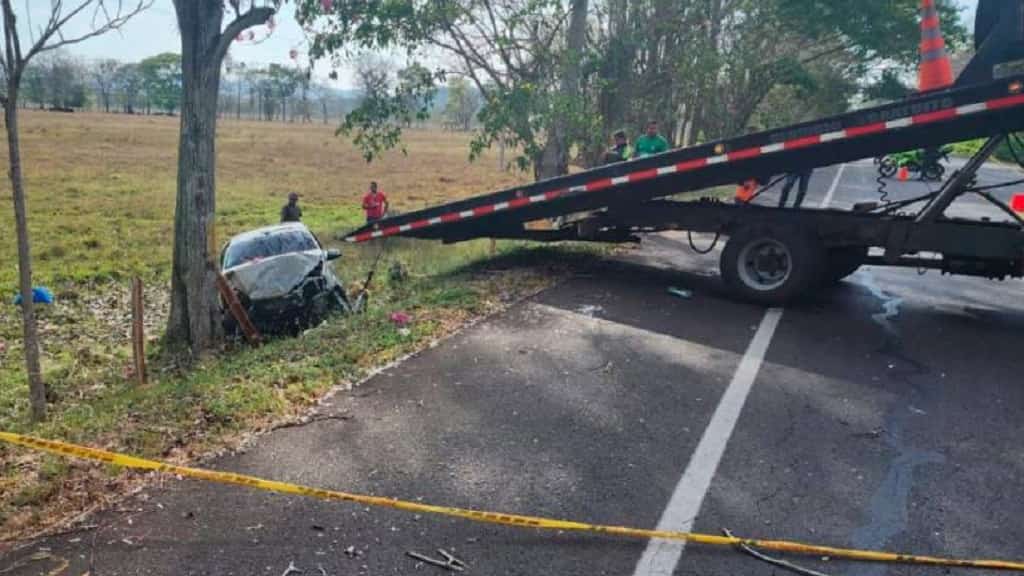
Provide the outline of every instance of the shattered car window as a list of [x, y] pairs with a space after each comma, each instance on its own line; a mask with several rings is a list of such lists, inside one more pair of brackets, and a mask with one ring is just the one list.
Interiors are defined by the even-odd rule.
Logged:
[[230, 268], [246, 262], [262, 259], [289, 253], [321, 249], [313, 236], [303, 231], [297, 230], [276, 233], [271, 235], [265, 235], [233, 241], [227, 248], [224, 258], [223, 267]]

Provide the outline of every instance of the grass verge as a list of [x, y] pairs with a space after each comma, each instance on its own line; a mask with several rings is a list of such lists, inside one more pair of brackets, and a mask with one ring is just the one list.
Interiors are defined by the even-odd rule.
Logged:
[[[370, 370], [419, 349], [452, 332], [472, 318], [494, 312], [589, 265], [597, 256], [595, 249], [579, 247], [548, 248], [501, 241], [493, 258], [487, 240], [446, 247], [431, 243], [401, 240], [348, 251], [338, 269], [349, 282], [361, 280], [378, 250], [384, 250], [368, 311], [353, 317], [336, 316], [299, 337], [275, 339], [258, 348], [231, 342], [221, 353], [186, 372], [171, 365], [153, 364], [149, 385], [138, 387], [123, 369], [130, 360], [127, 340], [115, 340], [103, 347], [71, 345], [67, 354], [50, 363], [45, 375], [57, 394], [49, 421], [38, 425], [29, 424], [23, 376], [16, 366], [5, 365], [3, 376], [9, 384], [0, 388], [0, 429], [65, 440], [143, 456], [187, 462], [201, 455], [235, 445], [253, 431], [303, 413], [327, 391], [359, 381]], [[131, 484], [134, 475], [0, 445], [0, 537], [11, 539], [56, 524]], [[390, 312], [401, 310], [414, 319], [405, 331], [390, 322]], [[399, 262], [409, 273], [403, 280], [387, 272]], [[154, 348], [149, 354], [156, 363], [160, 351]], [[113, 290], [113, 286], [100, 283], [95, 288]]]
[[[29, 424], [19, 310], [10, 304], [18, 278], [14, 234], [0, 236], [0, 428], [182, 462], [228, 447], [274, 422], [301, 414], [327, 390], [361, 380], [369, 371], [444, 336], [469, 319], [487, 314], [552, 283], [589, 261], [595, 253], [575, 248], [550, 249], [503, 241], [492, 258], [489, 241], [449, 245], [401, 240], [361, 247], [342, 246], [344, 255], [335, 267], [348, 284], [361, 282], [379, 250], [386, 248], [367, 313], [353, 318], [336, 317], [296, 339], [277, 339], [257, 349], [234, 343], [188, 372], [159, 361], [158, 341], [166, 322], [176, 174], [177, 119], [105, 114], [55, 114], [25, 110], [22, 115], [22, 146], [36, 285], [51, 287], [57, 298], [55, 305], [39, 307], [44, 376], [55, 392], [49, 420], [40, 425]], [[379, 181], [397, 210], [408, 211], [523, 183], [527, 175], [499, 170], [494, 155], [467, 162], [469, 135], [425, 130], [407, 131], [408, 155], [388, 154], [370, 165], [329, 126], [221, 120], [218, 130], [217, 231], [220, 242], [239, 231], [274, 223], [288, 191], [299, 191], [306, 224], [324, 241], [337, 247], [337, 232], [354, 228], [360, 221], [359, 203], [370, 179]], [[56, 459], [0, 445], [0, 538], [18, 537], [53, 524], [121, 492], [138, 477], [85, 463]], [[150, 339], [150, 384], [138, 388], [130, 376], [128, 278], [137, 275], [145, 282], [146, 331]], [[414, 319], [406, 333], [388, 321], [393, 311], [407, 311]], [[10, 204], [0, 211], [0, 229], [14, 230]], [[406, 280], [391, 279], [387, 271], [397, 262], [410, 272]]]

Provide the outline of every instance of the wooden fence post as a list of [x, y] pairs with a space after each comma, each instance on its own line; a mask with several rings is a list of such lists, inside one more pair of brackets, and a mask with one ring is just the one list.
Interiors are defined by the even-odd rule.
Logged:
[[145, 353], [145, 340], [143, 294], [143, 286], [140, 278], [134, 277], [131, 285], [132, 337], [134, 368], [135, 374], [138, 384], [145, 385], [147, 381]]

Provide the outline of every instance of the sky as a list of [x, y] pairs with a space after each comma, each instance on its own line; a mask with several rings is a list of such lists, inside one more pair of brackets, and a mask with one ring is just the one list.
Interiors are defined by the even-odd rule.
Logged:
[[[180, 41], [176, 24], [172, 0], [155, 0], [151, 8], [133, 19], [120, 31], [92, 39], [73, 47], [72, 54], [87, 60], [113, 58], [125, 61], [135, 61], [164, 52], [180, 52]], [[276, 26], [272, 34], [266, 37], [266, 29], [256, 32], [258, 40], [267, 37], [260, 42], [236, 42], [232, 49], [232, 55], [235, 59], [251, 63], [268, 64], [273, 63], [292, 65], [294, 61], [289, 57], [292, 50], [298, 50], [300, 61], [304, 61], [306, 46], [304, 33], [295, 21], [293, 8], [286, 4], [276, 18]], [[978, 0], [955, 0], [962, 6], [964, 21], [972, 24]], [[41, 21], [46, 15], [50, 3], [32, 0], [32, 16]], [[352, 88], [352, 74], [347, 69], [338, 69], [339, 79], [334, 85], [339, 88]], [[326, 63], [318, 65], [314, 75], [325, 81], [331, 68]], [[79, 32], [88, 30], [89, 18], [79, 18], [77, 23]], [[71, 28], [69, 35], [76, 31]]]
[[[71, 54], [87, 61], [110, 58], [126, 61], [138, 61], [150, 56], [166, 52], [180, 52], [180, 42], [172, 0], [154, 0], [153, 5], [146, 11], [136, 16], [119, 30], [78, 44], [68, 49]], [[272, 34], [268, 35], [266, 27], [254, 29], [256, 41], [234, 42], [230, 55], [237, 60], [249, 63], [296, 65], [289, 55], [292, 50], [298, 50], [300, 62], [305, 62], [307, 44], [304, 33], [295, 21], [293, 7], [286, 4], [275, 18], [275, 27]], [[37, 27], [49, 14], [49, 3], [38, 0], [27, 0], [32, 3], [31, 15], [36, 21]], [[87, 31], [91, 28], [91, 16], [81, 16], [74, 21], [66, 36]], [[349, 88], [352, 82], [351, 75], [339, 68], [339, 81], [335, 84], [340, 88]], [[326, 80], [331, 68], [325, 63], [317, 66], [316, 75], [322, 80]], [[22, 16], [21, 25], [25, 26], [28, 19]], [[231, 10], [225, 16], [226, 21]]]

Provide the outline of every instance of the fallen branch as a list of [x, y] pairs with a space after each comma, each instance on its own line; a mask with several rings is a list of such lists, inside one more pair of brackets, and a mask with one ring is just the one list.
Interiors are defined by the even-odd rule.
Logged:
[[[768, 556], [758, 551], [744, 543], [740, 542], [735, 545], [745, 553], [757, 559], [804, 576], [830, 576], [824, 573], [802, 567], [786, 561]], [[730, 538], [736, 538], [728, 529], [722, 529], [723, 533]]]

